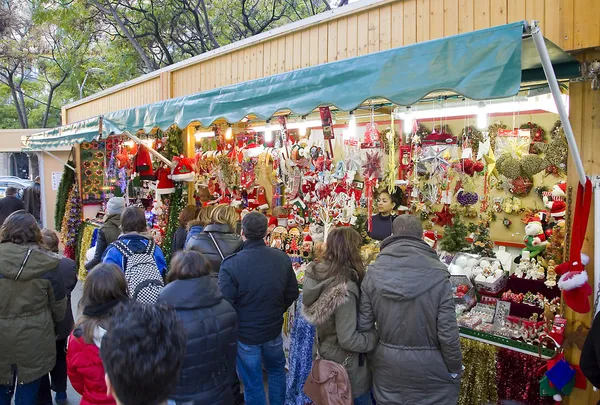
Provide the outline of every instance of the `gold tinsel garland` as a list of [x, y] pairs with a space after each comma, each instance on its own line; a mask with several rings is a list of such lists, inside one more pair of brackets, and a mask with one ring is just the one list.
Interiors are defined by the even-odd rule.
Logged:
[[85, 281], [88, 273], [85, 268], [85, 264], [87, 260], [86, 255], [87, 251], [91, 248], [92, 238], [93, 240], [93, 234], [96, 227], [92, 225], [86, 224], [84, 227], [81, 239], [81, 243], [79, 247], [80, 251], [79, 257], [78, 272], [78, 280]]
[[462, 350], [463, 362], [465, 369], [461, 382], [461, 387], [458, 404], [463, 405], [478, 405], [492, 403], [496, 403], [498, 399], [498, 394], [496, 386], [496, 357], [497, 347], [492, 345], [483, 343], [461, 337], [460, 341]]

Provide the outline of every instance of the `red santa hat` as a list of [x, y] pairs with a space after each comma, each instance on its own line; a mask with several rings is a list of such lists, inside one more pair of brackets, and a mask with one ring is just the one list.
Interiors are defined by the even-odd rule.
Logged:
[[257, 202], [258, 206], [257, 209], [260, 210], [266, 210], [270, 207], [266, 198], [266, 192], [264, 187], [258, 187], [258, 189], [256, 193]]
[[593, 293], [592, 288], [588, 282], [588, 276], [584, 266], [589, 262], [589, 258], [583, 254], [580, 262], [566, 262], [556, 267], [556, 272], [561, 275], [557, 286], [562, 290], [565, 303], [576, 312], [584, 314], [590, 311], [591, 307], [589, 297]]
[[157, 181], [156, 190], [156, 194], [159, 195], [170, 194], [175, 192], [175, 187], [173, 182], [171, 178], [170, 170], [163, 167], [161, 167], [156, 170], [155, 174]]
[[312, 243], [313, 241], [313, 240], [310, 234], [307, 234], [304, 238], [304, 242], [308, 242]]
[[435, 231], [431, 230], [426, 230], [428, 231], [424, 231], [423, 238], [423, 239], [430, 247], [434, 248], [437, 242], [437, 236]]
[[552, 196], [555, 197], [565, 197], [566, 195], [567, 187], [567, 183], [564, 181], [562, 181], [553, 186], [552, 192]]
[[174, 162], [176, 165], [172, 173], [172, 180], [177, 181], [191, 182], [195, 179], [194, 167], [194, 163], [192, 159], [185, 157], [183, 155], [174, 158]]

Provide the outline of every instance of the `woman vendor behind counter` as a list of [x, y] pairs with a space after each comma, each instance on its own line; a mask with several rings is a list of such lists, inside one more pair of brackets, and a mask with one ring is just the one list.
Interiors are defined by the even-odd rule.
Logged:
[[398, 189], [394, 193], [390, 194], [387, 190], [380, 191], [377, 197], [377, 206], [379, 213], [373, 216], [372, 217], [372, 226], [369, 234], [370, 238], [380, 241], [392, 235], [392, 224], [398, 213], [398, 209], [406, 210], [406, 207], [401, 206], [403, 195], [402, 190]]

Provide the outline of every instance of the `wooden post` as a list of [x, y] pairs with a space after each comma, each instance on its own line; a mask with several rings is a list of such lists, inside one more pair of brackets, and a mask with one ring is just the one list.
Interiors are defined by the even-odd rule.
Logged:
[[[183, 134], [184, 140], [184, 150], [187, 157], [193, 158], [195, 155], [195, 135], [194, 137], [195, 129], [195, 125], [192, 124], [188, 125]], [[195, 205], [196, 203], [194, 197], [195, 186], [195, 182], [190, 182], [192, 183], [188, 183], [188, 205]]]
[[[600, 175], [600, 158], [595, 156], [600, 148], [600, 91], [591, 90], [591, 81], [578, 83], [571, 83], [569, 88], [570, 102], [570, 119], [587, 176]], [[592, 205], [583, 251], [590, 257], [590, 262], [586, 267], [591, 285], [594, 283], [594, 270], [593, 266], [594, 260], [594, 210]], [[584, 391], [576, 388], [566, 399], [566, 404], [595, 404], [600, 398], [600, 391], [595, 392], [588, 381], [588, 389]], [[573, 332], [580, 324], [587, 328], [591, 326], [593, 315], [591, 310], [589, 314], [579, 314], [566, 307], [565, 314], [568, 320], [567, 334]], [[573, 161], [569, 155], [568, 168], [568, 185], [573, 187], [573, 192], [570, 203], [574, 202], [579, 179]], [[566, 358], [570, 364], [579, 364], [581, 352], [576, 346], [566, 347]], [[600, 59], [600, 52], [589, 51], [578, 56], [579, 61]], [[595, 297], [591, 297], [592, 305]]]

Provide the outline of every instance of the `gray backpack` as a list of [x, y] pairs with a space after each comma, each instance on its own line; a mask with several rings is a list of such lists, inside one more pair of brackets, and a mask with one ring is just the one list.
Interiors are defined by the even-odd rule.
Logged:
[[112, 244], [120, 251], [124, 258], [124, 273], [128, 288], [129, 297], [139, 302], [147, 304], [155, 304], [164, 286], [164, 282], [156, 263], [154, 256], [155, 244], [151, 239], [145, 250], [138, 252], [134, 252], [122, 241], [118, 240]]

